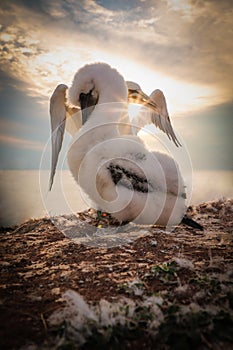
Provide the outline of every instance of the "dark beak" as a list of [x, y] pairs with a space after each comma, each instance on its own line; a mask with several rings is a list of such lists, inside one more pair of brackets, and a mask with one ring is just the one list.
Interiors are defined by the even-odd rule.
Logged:
[[80, 94], [79, 98], [82, 114], [82, 125], [84, 125], [88, 119], [94, 109], [97, 102], [98, 102], [92, 95], [92, 91], [90, 91], [90, 92], [86, 94], [82, 93]]

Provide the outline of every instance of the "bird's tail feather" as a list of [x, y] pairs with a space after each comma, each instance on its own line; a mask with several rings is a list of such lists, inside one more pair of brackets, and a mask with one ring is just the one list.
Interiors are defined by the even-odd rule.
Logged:
[[188, 226], [198, 229], [202, 231], [203, 231], [203, 226], [198, 223], [186, 215], [185, 215], [182, 220], [181, 222], [187, 225]]

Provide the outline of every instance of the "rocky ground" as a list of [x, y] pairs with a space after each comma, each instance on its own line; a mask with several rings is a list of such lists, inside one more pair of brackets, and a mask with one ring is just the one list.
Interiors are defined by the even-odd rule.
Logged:
[[[181, 225], [171, 232], [167, 233], [160, 227], [151, 227], [138, 238], [126, 241], [122, 245], [114, 244], [109, 247], [88, 245], [83, 241], [67, 237], [48, 219], [30, 220], [18, 227], [1, 229], [0, 288], [0, 313], [1, 327], [0, 342], [1, 349], [64, 349], [229, 349], [233, 349], [233, 255], [233, 200], [220, 200], [189, 208], [189, 214], [204, 227], [204, 232]], [[78, 219], [98, 229], [120, 226], [109, 215], [99, 217], [94, 209], [79, 214]]]

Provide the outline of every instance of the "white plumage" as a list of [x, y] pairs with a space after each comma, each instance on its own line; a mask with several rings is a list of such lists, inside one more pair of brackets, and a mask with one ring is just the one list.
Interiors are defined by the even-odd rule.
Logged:
[[[68, 163], [72, 174], [79, 185], [95, 204], [96, 208], [109, 212], [120, 221], [133, 221], [137, 223], [146, 224], [176, 225], [181, 221], [186, 211], [184, 183], [177, 164], [172, 158], [165, 154], [157, 152], [149, 152], [140, 138], [135, 135], [130, 135], [130, 126], [127, 130], [123, 130], [121, 125], [129, 125], [128, 108], [128, 91], [130, 97], [130, 90], [123, 78], [117, 71], [106, 64], [100, 63], [85, 66], [78, 71], [68, 92], [70, 108], [75, 106], [75, 111], [82, 110], [82, 127], [78, 130], [68, 153]], [[53, 152], [53, 159], [50, 185], [51, 187], [64, 131], [64, 122], [68, 110], [67, 103], [63, 97], [63, 105], [55, 109], [57, 104], [53, 97], [51, 110], [52, 128], [54, 133]], [[142, 103], [151, 107], [158, 116], [163, 112], [161, 107], [150, 99], [144, 94]], [[137, 95], [142, 95], [140, 91], [133, 92]], [[170, 129], [167, 135], [173, 138]], [[60, 130], [56, 127], [62, 122]]]

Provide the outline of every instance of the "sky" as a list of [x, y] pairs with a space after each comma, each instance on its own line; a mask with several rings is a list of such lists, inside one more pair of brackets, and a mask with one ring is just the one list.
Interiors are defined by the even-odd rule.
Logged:
[[75, 72], [86, 63], [100, 61], [108, 63], [117, 69], [128, 80], [136, 81], [148, 95], [158, 87], [165, 94], [172, 123], [178, 134], [182, 136], [190, 155], [194, 169], [215, 169], [233, 170], [232, 148], [233, 110], [232, 86], [233, 60], [233, 30], [232, 23], [233, 13], [232, 0], [134, 0], [107, 1], [103, 0], [76, 1], [72, 0], [12, 0], [0, 2], [0, 40], [1, 44], [0, 61], [0, 169], [39, 169], [42, 154], [50, 135], [49, 99], [55, 87], [60, 83], [70, 85]]

